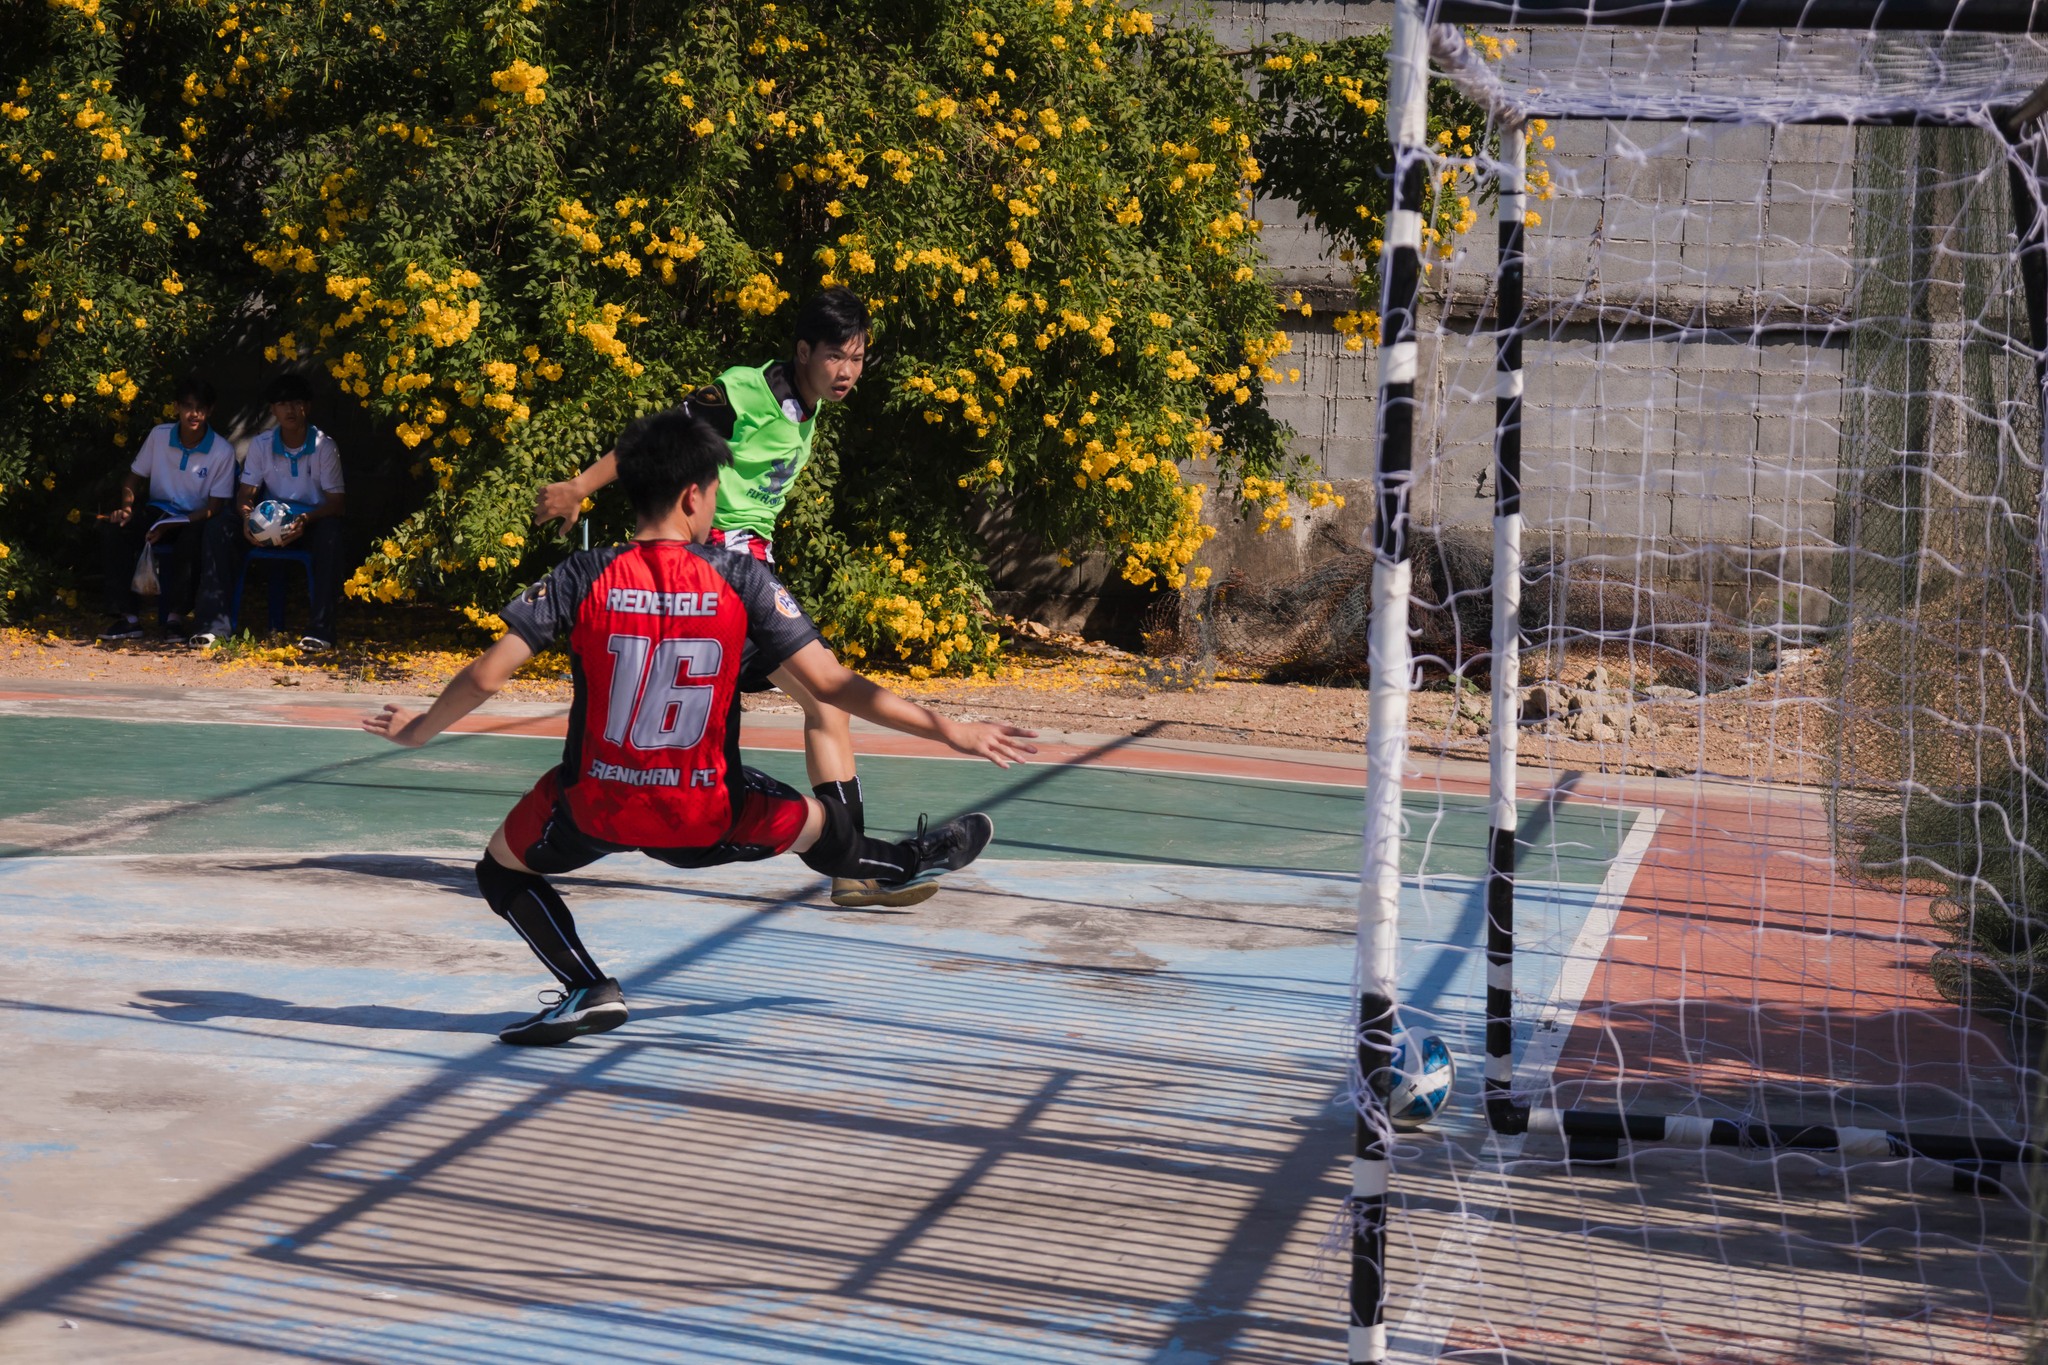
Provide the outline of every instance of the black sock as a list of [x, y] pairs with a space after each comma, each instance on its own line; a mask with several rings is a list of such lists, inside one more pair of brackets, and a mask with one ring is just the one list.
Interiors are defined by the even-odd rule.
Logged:
[[816, 784], [812, 793], [823, 802], [830, 803], [836, 802], [844, 806], [851, 816], [854, 833], [864, 833], [864, 802], [859, 778], [856, 776], [842, 782], [827, 782]]
[[494, 912], [511, 924], [546, 967], [566, 988], [594, 985], [606, 977], [578, 938], [573, 917], [559, 893], [540, 875], [507, 868], [487, 854], [474, 868], [479, 888]]
[[825, 827], [811, 848], [798, 856], [809, 868], [829, 876], [879, 880], [886, 884], [901, 883], [917, 871], [917, 856], [909, 841], [887, 842], [864, 836], [855, 823], [853, 808], [820, 792], [820, 799], [826, 816]]

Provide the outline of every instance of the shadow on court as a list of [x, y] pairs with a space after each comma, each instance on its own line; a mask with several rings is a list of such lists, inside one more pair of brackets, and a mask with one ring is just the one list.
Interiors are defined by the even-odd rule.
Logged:
[[[659, 915], [669, 948], [624, 975], [636, 1018], [623, 1032], [539, 1052], [482, 1045], [294, 1150], [0, 1302], [0, 1337], [10, 1358], [39, 1359], [31, 1327], [65, 1317], [81, 1327], [48, 1340], [48, 1359], [89, 1340], [158, 1358], [202, 1360], [229, 1346], [318, 1361], [794, 1361], [1297, 1360], [1329, 1355], [1339, 1338], [1334, 1290], [1310, 1279], [1315, 1247], [1336, 1209], [1349, 1129], [1327, 1063], [1344, 1018], [1348, 954], [1320, 949], [1234, 952], [1238, 973], [1218, 969], [1212, 951], [1238, 932], [1238, 910], [1210, 906], [1208, 937], [1177, 964], [1122, 965], [1115, 940], [1142, 920], [1136, 910], [1089, 912], [1102, 937], [1094, 957], [1061, 960], [1014, 937], [1017, 919], [1073, 912], [991, 893], [953, 893], [947, 918], [910, 933], [842, 923], [788, 898], [739, 906], [747, 888], [727, 878], [717, 898], [669, 910], [632, 891], [613, 895], [591, 924], [608, 941]], [[221, 1057], [257, 1031], [378, 1062], [383, 1050], [362, 1033], [490, 1030], [510, 1014], [373, 1004], [311, 1005], [257, 987], [132, 990], [121, 1028], [174, 1028]], [[288, 893], [293, 868], [242, 875]], [[480, 908], [425, 888], [444, 911]], [[1316, 919], [1348, 916], [1342, 894]], [[402, 860], [363, 870], [373, 884]], [[401, 881], [436, 882], [415, 864]], [[1338, 979], [1302, 970], [1313, 956]]]
[[[270, 1019], [346, 1028], [412, 1031], [440, 1031], [468, 1034], [493, 1032], [523, 1016], [515, 1012], [460, 1014], [375, 1005], [329, 1008], [310, 1006], [234, 991], [158, 990], [141, 992], [133, 1007], [172, 1023], [207, 1022], [219, 1019]], [[756, 1009], [825, 1004], [824, 999], [809, 997], [762, 998], [636, 1010], [633, 1018], [644, 1023], [665, 1018], [712, 1016]]]

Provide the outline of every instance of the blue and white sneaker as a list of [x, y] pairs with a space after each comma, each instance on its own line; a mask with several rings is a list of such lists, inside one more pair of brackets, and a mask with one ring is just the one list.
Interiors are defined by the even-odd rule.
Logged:
[[629, 1013], [617, 979], [607, 978], [592, 985], [572, 987], [565, 991], [543, 991], [540, 998], [548, 1007], [532, 1017], [499, 1031], [500, 1042], [525, 1046], [553, 1046], [582, 1035], [614, 1030], [628, 1021]]

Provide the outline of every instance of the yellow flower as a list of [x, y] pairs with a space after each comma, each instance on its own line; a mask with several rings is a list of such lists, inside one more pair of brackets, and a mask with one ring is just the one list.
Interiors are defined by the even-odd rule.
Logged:
[[547, 69], [528, 64], [523, 60], [516, 60], [506, 69], [493, 73], [491, 78], [493, 86], [504, 93], [521, 95], [528, 105], [539, 105], [545, 98], [544, 85], [548, 78]]
[[767, 316], [773, 314], [780, 305], [789, 298], [788, 292], [780, 289], [772, 277], [764, 273], [757, 273], [740, 289], [736, 300], [743, 312]]

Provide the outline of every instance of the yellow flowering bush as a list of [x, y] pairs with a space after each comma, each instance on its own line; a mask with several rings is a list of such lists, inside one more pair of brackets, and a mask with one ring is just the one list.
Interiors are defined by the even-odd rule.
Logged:
[[979, 585], [955, 557], [926, 561], [903, 531], [892, 531], [879, 543], [857, 549], [842, 557], [815, 608], [823, 617], [822, 632], [843, 657], [854, 662], [906, 667], [917, 676], [992, 668], [998, 641], [984, 626], [984, 598]]
[[196, 240], [215, 210], [187, 173], [200, 130], [173, 77], [164, 89], [133, 88], [117, 78], [115, 33], [97, 0], [13, 6], [6, 43], [0, 43], [0, 339], [8, 382], [0, 386], [0, 612], [0, 620], [19, 618], [47, 604], [50, 590], [91, 557], [79, 553], [100, 498], [148, 425], [161, 419], [161, 380], [212, 325], [218, 304], [204, 257], [216, 248]]
[[[437, 78], [327, 127], [267, 185], [247, 250], [286, 329], [418, 456], [419, 508], [375, 547], [347, 584], [357, 598], [493, 604], [560, 552], [511, 542], [538, 483], [565, 476], [601, 452], [624, 420], [674, 400], [727, 365], [785, 355], [794, 306], [814, 288], [843, 283], [866, 297], [876, 318], [873, 363], [848, 404], [825, 415], [821, 458], [796, 490], [777, 544], [794, 587], [851, 656], [945, 672], [988, 664], [985, 554], [974, 531], [992, 506], [1055, 544], [1109, 548], [1130, 582], [1172, 589], [1196, 580], [1204, 486], [1287, 471], [1283, 430], [1263, 413], [1263, 386], [1286, 343], [1256, 263], [1254, 107], [1235, 69], [1202, 31], [1173, 30], [1122, 4], [1011, 0], [913, 14], [876, 4], [670, 6], [627, 29], [597, 19], [601, 6], [562, 3], [470, 13], [430, 4], [391, 30], [397, 66], [417, 60]], [[311, 44], [312, 20], [259, 2], [241, 20]], [[604, 534], [624, 531], [624, 507], [601, 497], [594, 519]]]
[[[1327, 42], [1308, 42], [1286, 35], [1254, 54], [1264, 135], [1258, 147], [1272, 193], [1292, 200], [1333, 241], [1341, 260], [1352, 266], [1357, 305], [1332, 320], [1347, 349], [1357, 351], [1379, 340], [1380, 259], [1385, 221], [1391, 207], [1393, 153], [1386, 122], [1389, 34], [1382, 32]], [[1424, 272], [1454, 255], [1457, 239], [1478, 223], [1474, 202], [1490, 179], [1479, 174], [1480, 159], [1494, 152], [1486, 113], [1445, 81], [1429, 85], [1425, 139], [1433, 155], [1423, 218]], [[1512, 47], [1512, 41], [1474, 34], [1481, 57], [1498, 62]], [[1528, 179], [1535, 198], [1548, 198], [1548, 177], [1534, 145]], [[1534, 126], [1532, 140], [1544, 134]]]
[[[517, 0], [344, 8], [284, 0], [201, 0], [143, 11], [43, 0], [0, 53], [0, 321], [18, 382], [0, 389], [0, 584], [83, 562], [94, 490], [163, 410], [168, 380], [194, 356], [228, 343], [315, 368], [392, 433], [403, 516], [377, 527], [346, 588], [365, 602], [428, 601], [489, 612], [565, 551], [526, 525], [534, 490], [602, 454], [623, 424], [735, 365], [786, 355], [795, 306], [815, 288], [844, 283], [869, 302], [876, 324], [867, 377], [820, 421], [819, 457], [794, 490], [776, 544], [791, 584], [851, 656], [936, 671], [983, 667], [993, 655], [982, 528], [993, 516], [1068, 552], [1107, 550], [1128, 582], [1163, 590], [1199, 585], [1204, 506], [1240, 507], [1239, 489], [1305, 485], [1263, 398], [1288, 349], [1259, 253], [1254, 196], [1279, 188], [1347, 242], [1365, 243], [1382, 171], [1371, 41], [1223, 54], [1201, 25], [1171, 26], [1121, 0], [973, 0], [963, 5], [712, 3]], [[597, 537], [624, 534], [626, 509], [609, 494], [590, 513]], [[1452, 234], [1471, 212], [1449, 181], [1431, 223]]]

